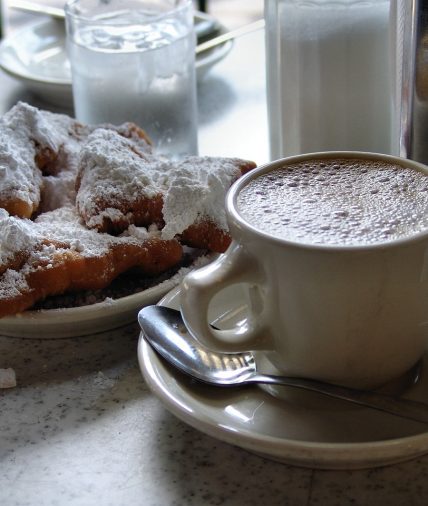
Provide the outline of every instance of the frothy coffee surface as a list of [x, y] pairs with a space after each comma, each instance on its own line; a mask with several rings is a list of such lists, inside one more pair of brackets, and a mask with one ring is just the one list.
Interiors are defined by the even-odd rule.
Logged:
[[239, 211], [245, 220], [258, 229], [277, 237], [302, 243], [334, 245], [365, 245], [383, 243], [413, 235], [428, 228], [428, 176], [421, 172], [382, 161], [351, 159], [311, 160], [289, 165], [260, 176], [253, 180], [240, 191], [237, 202]]

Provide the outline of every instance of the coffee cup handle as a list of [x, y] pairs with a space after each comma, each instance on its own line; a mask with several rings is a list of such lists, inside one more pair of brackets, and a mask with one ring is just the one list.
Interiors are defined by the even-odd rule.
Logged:
[[[200, 269], [193, 271], [186, 276], [181, 284], [180, 301], [182, 317], [190, 333], [211, 349], [226, 352], [231, 352], [252, 350], [271, 349], [271, 342], [266, 323], [267, 319], [262, 287], [264, 283], [264, 274], [259, 263], [247, 252], [243, 246], [233, 241], [227, 251], [212, 263]], [[220, 330], [213, 328], [208, 321], [208, 310], [211, 299], [221, 290], [236, 283], [245, 283], [250, 285], [250, 290], [253, 296], [245, 322], [232, 329]]]

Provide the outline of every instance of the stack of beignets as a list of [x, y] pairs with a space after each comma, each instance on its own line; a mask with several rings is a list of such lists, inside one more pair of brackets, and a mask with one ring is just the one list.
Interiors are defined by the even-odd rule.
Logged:
[[238, 159], [205, 157], [189, 157], [177, 162], [157, 155], [143, 130], [130, 123], [118, 126], [107, 125], [89, 126], [80, 124], [68, 116], [41, 111], [21, 101], [0, 119], [0, 317], [21, 312], [48, 296], [79, 290], [106, 288], [120, 273], [136, 268], [148, 275], [159, 274], [180, 263], [182, 256], [182, 244], [223, 253], [230, 241], [224, 211], [224, 197], [233, 181], [256, 165], [252, 162]]

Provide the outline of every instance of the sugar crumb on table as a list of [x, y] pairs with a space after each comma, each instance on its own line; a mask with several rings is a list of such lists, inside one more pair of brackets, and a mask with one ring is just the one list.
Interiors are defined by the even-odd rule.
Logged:
[[17, 387], [16, 376], [15, 372], [13, 368], [0, 368], [0, 389], [5, 389]]

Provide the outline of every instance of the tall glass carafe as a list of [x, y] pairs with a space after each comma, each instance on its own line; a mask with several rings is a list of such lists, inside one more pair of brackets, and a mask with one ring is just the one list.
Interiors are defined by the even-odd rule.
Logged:
[[390, 13], [390, 0], [265, 0], [267, 81], [268, 112], [271, 155], [272, 159], [301, 153], [331, 150], [354, 150], [398, 154], [398, 144], [395, 126], [394, 67], [394, 30], [391, 26]]

